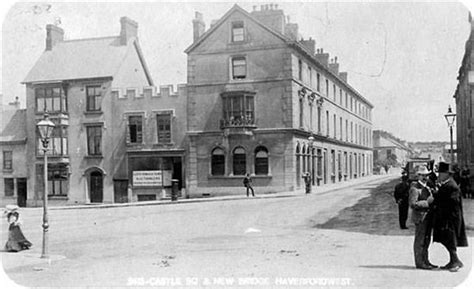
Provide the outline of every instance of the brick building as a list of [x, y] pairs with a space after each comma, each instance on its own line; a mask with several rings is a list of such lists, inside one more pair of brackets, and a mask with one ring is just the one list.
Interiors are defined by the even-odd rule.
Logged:
[[350, 179], [370, 175], [372, 171], [372, 104], [348, 84], [346, 72], [339, 72], [339, 64], [336, 57], [330, 60], [329, 54], [315, 47], [315, 40], [300, 38], [297, 23], [288, 23], [283, 11], [276, 5], [262, 5], [260, 10], [255, 9], [249, 13], [236, 5], [206, 31], [203, 16], [199, 12], [193, 21], [194, 41], [185, 51], [188, 55], [187, 134], [188, 138], [186, 171], [188, 190], [191, 196], [200, 196], [242, 193], [242, 179], [245, 172], [252, 175], [257, 192], [274, 192], [303, 189], [302, 173], [310, 172], [314, 186], [346, 181]]

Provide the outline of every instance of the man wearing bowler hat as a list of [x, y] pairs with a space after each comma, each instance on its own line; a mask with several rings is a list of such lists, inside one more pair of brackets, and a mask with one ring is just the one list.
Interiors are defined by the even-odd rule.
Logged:
[[417, 169], [417, 176], [418, 180], [412, 183], [409, 192], [409, 206], [412, 211], [412, 221], [415, 225], [415, 231], [414, 246], [413, 244], [415, 264], [416, 268], [428, 270], [438, 268], [438, 266], [431, 264], [428, 257], [428, 250], [431, 239], [432, 225], [432, 216], [431, 205], [434, 200], [432, 193], [432, 189], [428, 185], [428, 180], [430, 172], [426, 166], [419, 166]]
[[452, 176], [454, 172], [450, 167], [450, 163], [440, 162], [438, 172], [438, 178], [440, 185], [433, 204], [434, 208], [434, 218], [433, 241], [441, 243], [449, 252], [450, 260], [446, 265], [441, 267], [441, 269], [446, 269], [452, 272], [456, 272], [463, 267], [463, 263], [459, 259], [457, 255], [457, 247], [467, 247], [468, 245], [465, 229], [462, 205], [462, 198], [460, 189], [454, 180]]

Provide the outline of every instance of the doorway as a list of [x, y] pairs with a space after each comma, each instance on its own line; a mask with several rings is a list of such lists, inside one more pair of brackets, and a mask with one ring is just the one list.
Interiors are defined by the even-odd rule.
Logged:
[[27, 205], [27, 179], [25, 178], [18, 178], [17, 181], [17, 205], [20, 207], [26, 207]]
[[90, 173], [90, 184], [89, 188], [90, 196], [90, 201], [93, 203], [102, 203], [103, 201], [103, 175], [100, 171], [95, 171]]

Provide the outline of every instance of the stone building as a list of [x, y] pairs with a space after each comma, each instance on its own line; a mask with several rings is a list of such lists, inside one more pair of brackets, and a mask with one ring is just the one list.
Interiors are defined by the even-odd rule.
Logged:
[[458, 79], [458, 84], [454, 96], [456, 103], [456, 130], [455, 134], [457, 147], [456, 152], [457, 162], [461, 168], [465, 166], [469, 167], [471, 172], [471, 183], [474, 183], [474, 95], [473, 91], [474, 85], [474, 71], [473, 67], [474, 63], [474, 21], [473, 23], [470, 13], [469, 16], [469, 20], [471, 27], [471, 32], [465, 46], [465, 51], [457, 79]]
[[387, 159], [393, 157], [393, 164], [404, 165], [409, 158], [413, 155], [413, 150], [409, 147], [407, 143], [394, 136], [390, 133], [380, 130], [373, 130], [373, 149], [374, 151], [373, 155], [374, 163], [379, 164], [386, 163]]
[[49, 197], [51, 204], [105, 203], [155, 199], [163, 197], [169, 189], [171, 177], [179, 179], [180, 185], [184, 184], [183, 162], [184, 152], [181, 148], [185, 133], [179, 128], [185, 126], [185, 108], [175, 103], [184, 102], [185, 88], [180, 86], [177, 93], [169, 86], [161, 87], [157, 93], [138, 42], [138, 23], [123, 16], [120, 20], [121, 27], [119, 36], [71, 40], [64, 40], [64, 30], [54, 25], [47, 25], [46, 48], [24, 80], [26, 87], [27, 159], [32, 161], [28, 168], [28, 206], [40, 205], [43, 188], [43, 152], [36, 126], [46, 110], [55, 125], [48, 152], [48, 167]]
[[8, 204], [15, 204], [22, 207], [26, 206], [27, 192], [26, 146], [27, 141], [26, 134], [26, 110], [19, 108], [19, 102], [15, 102], [13, 106], [0, 107], [1, 114], [0, 123], [0, 163], [2, 167], [0, 171], [0, 205], [4, 206]]
[[372, 174], [372, 113], [373, 105], [349, 84], [347, 72], [340, 72], [337, 57], [330, 59], [329, 54], [316, 48], [314, 39], [302, 39], [298, 31], [298, 24], [289, 22], [277, 5], [262, 5], [260, 10], [255, 8], [249, 13], [236, 5], [206, 30], [203, 14], [197, 13], [193, 21], [194, 41], [185, 51], [188, 55], [187, 134], [188, 139], [186, 164], [187, 184], [189, 194], [196, 197], [213, 195], [242, 193], [242, 179], [245, 173], [251, 174], [257, 193], [288, 191], [303, 189], [302, 173], [309, 172], [314, 186], [336, 183]]

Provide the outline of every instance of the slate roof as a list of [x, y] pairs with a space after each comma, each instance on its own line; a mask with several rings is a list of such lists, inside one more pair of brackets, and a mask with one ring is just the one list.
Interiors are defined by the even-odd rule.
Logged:
[[149, 73], [143, 59], [138, 43], [134, 42], [127, 45], [120, 45], [120, 38], [116, 36], [110, 37], [94, 38], [63, 41], [56, 44], [52, 50], [44, 51], [22, 83], [60, 81], [65, 80], [94, 78], [113, 77], [118, 71], [129, 50], [132, 49], [138, 53], [146, 74], [150, 82]]
[[1, 117], [0, 134], [0, 143], [22, 143], [26, 142], [26, 109], [20, 109], [18, 110], [8, 110], [2, 111]]

